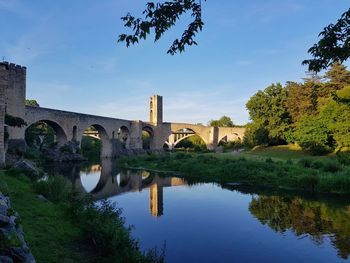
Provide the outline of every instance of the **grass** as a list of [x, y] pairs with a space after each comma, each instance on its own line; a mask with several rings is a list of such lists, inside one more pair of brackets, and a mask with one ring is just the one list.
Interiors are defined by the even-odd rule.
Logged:
[[38, 263], [43, 262], [47, 263], [66, 262], [81, 262], [82, 253], [79, 249], [79, 242], [80, 230], [72, 223], [70, 218], [65, 212], [65, 207], [61, 204], [57, 204], [50, 202], [46, 202], [38, 199], [36, 194], [33, 189], [31, 180], [25, 176], [20, 174], [15, 176], [0, 172], [0, 181], [2, 182], [0, 191], [8, 192], [10, 196], [13, 208], [19, 213], [24, 230], [26, 239], [33, 254]]
[[119, 160], [120, 164], [125, 167], [137, 167], [160, 171], [173, 171], [181, 174], [188, 180], [225, 183], [238, 183], [245, 185], [284, 189], [296, 189], [311, 192], [346, 194], [350, 194], [350, 166], [345, 166], [338, 163], [336, 159], [332, 157], [310, 158], [301, 158], [302, 155], [292, 158], [292, 154], [282, 148], [282, 152], [287, 152], [283, 155], [278, 153], [279, 149], [267, 149], [277, 155], [268, 155], [266, 149], [243, 154], [202, 154], [180, 153], [161, 155], [151, 155], [147, 156], [123, 158]]
[[267, 158], [269, 157], [275, 160], [298, 160], [302, 158], [308, 158], [314, 160], [324, 160], [329, 159], [334, 157], [332, 155], [322, 156], [313, 156], [306, 152], [301, 149], [300, 146], [295, 145], [291, 144], [292, 145], [283, 145], [268, 147], [256, 147], [251, 150], [241, 153], [241, 156], [258, 159]]
[[[140, 250], [139, 243], [131, 235], [131, 229], [125, 225], [125, 221], [121, 214], [121, 210], [112, 203], [105, 201], [97, 206], [90, 196], [83, 196], [74, 192], [65, 178], [60, 176], [53, 176], [45, 177], [40, 180], [36, 178], [30, 178], [17, 170], [0, 171], [0, 191], [10, 196], [14, 209], [19, 213], [28, 244], [37, 262], [49, 263], [64, 262], [83, 262], [120, 263], [124, 262], [133, 263], [162, 263], [164, 259], [164, 250], [159, 253], [155, 248], [144, 252]], [[44, 195], [48, 200], [41, 200], [37, 197], [37, 193]], [[12, 240], [4, 240], [6, 244]]]

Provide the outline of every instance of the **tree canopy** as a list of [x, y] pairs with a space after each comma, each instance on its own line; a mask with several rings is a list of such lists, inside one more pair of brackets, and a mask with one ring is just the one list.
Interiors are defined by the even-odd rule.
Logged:
[[208, 124], [209, 126], [216, 127], [234, 127], [234, 124], [230, 117], [223, 115], [220, 119], [216, 120], [210, 120]]
[[313, 59], [304, 60], [303, 63], [304, 65], [308, 65], [309, 70], [318, 72], [323, 69], [327, 69], [329, 66], [335, 62], [341, 63], [347, 60], [350, 56], [350, 9], [343, 13], [341, 17], [335, 24], [331, 24], [325, 27], [321, 33], [319, 34], [320, 40], [307, 51], [312, 55]]
[[336, 151], [350, 149], [350, 85], [348, 77], [350, 73], [345, 66], [335, 62], [326, 74], [328, 81], [324, 82], [318, 82], [308, 81], [304, 83], [288, 82], [284, 87], [280, 84], [274, 84], [252, 96], [246, 105], [252, 121], [248, 126], [245, 136], [245, 140], [246, 144], [251, 146], [260, 145], [271, 145], [285, 143], [297, 143], [305, 150], [309, 151], [314, 154], [321, 154], [336, 150]]

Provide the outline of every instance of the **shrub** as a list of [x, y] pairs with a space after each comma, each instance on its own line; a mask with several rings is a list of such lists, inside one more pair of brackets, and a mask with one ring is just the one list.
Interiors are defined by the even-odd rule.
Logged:
[[274, 162], [271, 157], [267, 158], [265, 160], [266, 163], [274, 163]]
[[308, 175], [302, 175], [299, 179], [300, 186], [307, 190], [309, 190], [313, 192], [315, 191], [315, 188], [319, 182], [319, 178], [316, 173], [312, 173]]
[[303, 158], [299, 160], [299, 164], [303, 167], [308, 168], [310, 168], [312, 164], [312, 161], [311, 160], [306, 158]]
[[343, 165], [350, 165], [350, 151], [339, 151], [336, 153], [336, 157], [339, 163]]
[[73, 152], [72, 148], [68, 145], [66, 144], [64, 145], [59, 148], [60, 152], [64, 153], [68, 153], [72, 154]]
[[106, 200], [102, 201], [96, 206], [90, 197], [81, 199], [76, 194], [72, 200], [73, 206], [72, 215], [82, 231], [85, 240], [93, 246], [97, 253], [101, 255], [101, 260], [98, 262], [146, 262], [160, 263], [164, 261], [164, 254], [158, 255], [155, 249], [147, 251], [144, 255], [140, 252], [138, 242], [131, 237], [131, 227], [125, 227], [125, 219], [121, 216], [122, 210], [116, 207], [114, 203]]
[[328, 161], [324, 163], [323, 171], [324, 170], [326, 172], [332, 172], [332, 173], [336, 172], [340, 170], [340, 167], [338, 163], [334, 161]]
[[67, 200], [71, 192], [71, 190], [69, 187], [68, 183], [64, 177], [60, 176], [51, 176], [43, 180], [37, 181], [34, 185], [34, 187], [37, 193], [42, 195], [44, 196], [51, 201], [55, 202], [59, 202]]

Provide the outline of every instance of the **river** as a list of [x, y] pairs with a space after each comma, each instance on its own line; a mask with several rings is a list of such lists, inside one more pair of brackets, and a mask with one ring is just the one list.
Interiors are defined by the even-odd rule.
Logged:
[[350, 200], [344, 197], [324, 196], [305, 196], [294, 193], [278, 193], [265, 190], [242, 189], [232, 186], [224, 186], [213, 183], [188, 182], [181, 178], [162, 175], [145, 171], [119, 170], [113, 160], [104, 160], [101, 164], [78, 166], [69, 165], [49, 168], [50, 172], [66, 175], [78, 191], [91, 193], [96, 200], [107, 198], [121, 207], [127, 224], [133, 226], [132, 235], [139, 240], [142, 249], [156, 248], [160, 249], [165, 246], [166, 262], [314, 262], [350, 262]]

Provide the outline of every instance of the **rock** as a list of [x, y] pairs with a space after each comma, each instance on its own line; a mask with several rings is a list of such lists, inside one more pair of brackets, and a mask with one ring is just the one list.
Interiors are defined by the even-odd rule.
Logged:
[[10, 223], [10, 219], [9, 217], [4, 215], [0, 215], [0, 227], [2, 227], [6, 226]]
[[44, 196], [39, 194], [38, 196], [37, 194], [37, 199], [41, 200], [42, 201], [48, 201]]
[[[21, 247], [17, 248], [11, 248], [12, 257], [14, 258], [16, 262], [30, 263], [34, 263], [36, 262], [33, 256], [30, 252], [28, 248], [26, 247]], [[16, 260], [17, 258], [17, 262]]]
[[8, 206], [6, 205], [1, 204], [1, 200], [0, 203], [0, 215], [2, 215], [6, 216], [7, 214]]
[[17, 161], [14, 165], [14, 168], [19, 169], [26, 171], [32, 175], [39, 175], [39, 172], [35, 166], [35, 165], [30, 162], [26, 160], [19, 160], [21, 161]]
[[0, 263], [13, 263], [13, 261], [10, 257], [4, 256], [0, 256]]

